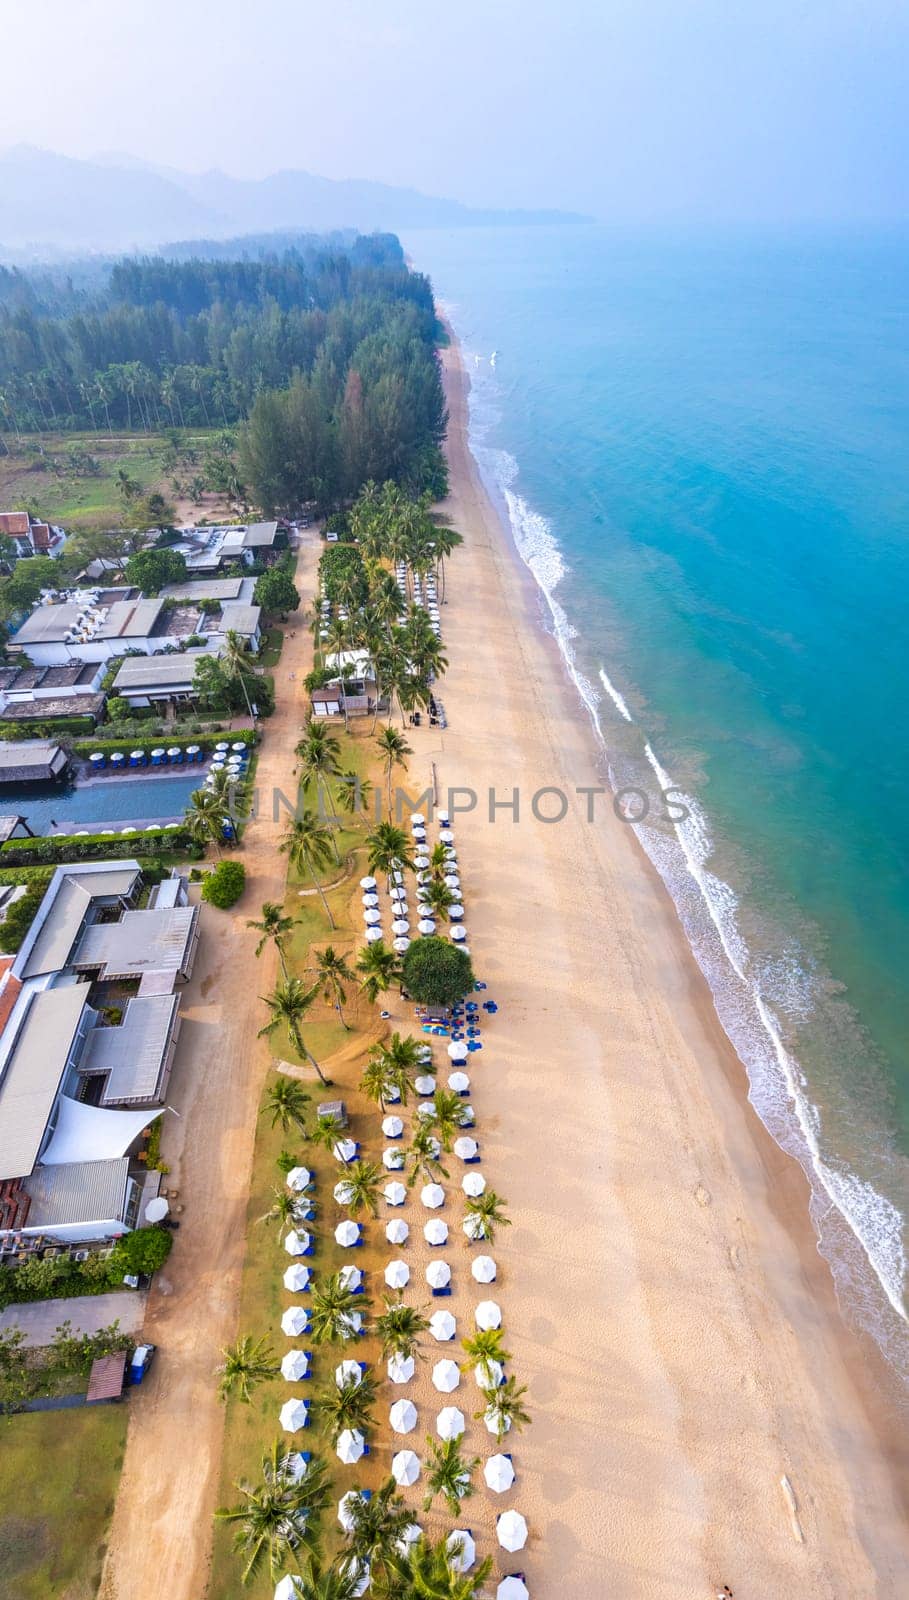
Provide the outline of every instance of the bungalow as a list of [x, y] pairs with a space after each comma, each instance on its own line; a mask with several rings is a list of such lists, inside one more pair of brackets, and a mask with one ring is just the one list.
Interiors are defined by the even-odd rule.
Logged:
[[352, 717], [368, 715], [373, 711], [374, 701], [370, 696], [367, 683], [361, 679], [346, 679], [342, 690], [340, 680], [313, 690], [310, 696], [313, 714], [317, 717], [344, 716]]
[[0, 560], [32, 556], [37, 554], [57, 556], [62, 553], [65, 542], [65, 533], [61, 527], [34, 519], [28, 511], [0, 512]]
[[0, 741], [0, 788], [18, 785], [33, 784], [58, 780], [65, 774], [68, 764], [68, 757], [58, 744], [46, 740]]
[[187, 700], [193, 696], [196, 664], [202, 658], [217, 657], [217, 651], [200, 648], [166, 655], [129, 657], [123, 662], [114, 680], [111, 693], [126, 699], [135, 706], [148, 706], [157, 701]]
[[23, 653], [36, 666], [68, 665], [74, 662], [102, 663], [129, 650], [150, 654], [166, 648], [169, 642], [159, 625], [163, 606], [162, 599], [143, 597], [103, 601], [91, 591], [73, 591], [65, 601], [39, 605], [10, 637], [8, 647], [11, 653]]

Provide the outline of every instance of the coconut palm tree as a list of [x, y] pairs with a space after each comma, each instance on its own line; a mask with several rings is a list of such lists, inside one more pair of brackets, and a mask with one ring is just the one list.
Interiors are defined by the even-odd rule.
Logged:
[[389, 882], [393, 870], [414, 869], [413, 854], [408, 836], [403, 829], [383, 820], [366, 838], [368, 864], [372, 873], [383, 872]]
[[333, 1380], [318, 1392], [314, 1400], [314, 1408], [323, 1429], [334, 1444], [345, 1429], [358, 1430], [365, 1435], [374, 1427], [373, 1409], [376, 1398], [376, 1385], [374, 1379], [366, 1372], [339, 1385]]
[[426, 901], [433, 915], [443, 920], [450, 908], [455, 902], [455, 897], [451, 890], [441, 881], [434, 877], [427, 887]]
[[429, 1510], [435, 1498], [441, 1494], [453, 1515], [458, 1515], [462, 1501], [475, 1492], [471, 1477], [479, 1463], [480, 1457], [465, 1459], [460, 1448], [460, 1441], [456, 1439], [438, 1440], [427, 1436], [428, 1455], [424, 1462], [427, 1490], [423, 1503], [424, 1510]]
[[[395, 1031], [386, 1042], [374, 1044], [370, 1050], [370, 1064], [377, 1063], [383, 1075], [381, 1080], [387, 1089], [396, 1089], [401, 1104], [406, 1105], [414, 1089], [414, 1077], [419, 1074], [421, 1063], [420, 1047], [416, 1039], [401, 1035]], [[382, 1101], [383, 1113], [385, 1108]]]
[[253, 720], [253, 712], [248, 690], [250, 684], [257, 677], [246, 643], [235, 630], [228, 630], [225, 636], [225, 640], [219, 659], [224, 676], [229, 682], [236, 683], [241, 687], [249, 716]]
[[357, 1559], [370, 1564], [371, 1586], [379, 1590], [388, 1561], [404, 1531], [413, 1520], [411, 1511], [407, 1508], [394, 1478], [390, 1477], [367, 1499], [360, 1496], [348, 1502], [348, 1512], [351, 1525], [346, 1534], [346, 1546]]
[[280, 1123], [283, 1132], [287, 1134], [291, 1129], [304, 1130], [306, 1123], [306, 1107], [310, 1104], [311, 1098], [302, 1085], [296, 1080], [284, 1074], [280, 1074], [269, 1088], [262, 1108], [263, 1112], [270, 1113], [272, 1128]]
[[248, 919], [247, 926], [257, 931], [260, 936], [255, 949], [256, 958], [260, 956], [267, 942], [271, 939], [277, 951], [283, 975], [287, 978], [287, 969], [285, 955], [285, 941], [296, 922], [295, 918], [284, 913], [281, 905], [276, 902], [265, 901], [262, 906], [260, 919]]
[[433, 847], [430, 853], [430, 865], [429, 870], [434, 880], [443, 880], [449, 871], [449, 863], [447, 858], [445, 845], [438, 841]]
[[349, 621], [336, 616], [327, 626], [324, 633], [324, 649], [335, 655], [338, 665], [338, 680], [340, 688], [340, 696], [346, 731], [349, 725], [344, 677], [343, 657], [349, 647], [351, 640], [351, 629]]
[[425, 1315], [416, 1308], [387, 1293], [383, 1298], [384, 1312], [375, 1320], [374, 1331], [380, 1339], [383, 1358], [398, 1356], [404, 1359], [417, 1355], [421, 1336], [430, 1326]]
[[362, 778], [353, 770], [339, 774], [338, 782], [338, 802], [347, 815], [356, 816], [368, 811], [373, 788], [371, 781], [366, 778]]
[[194, 842], [204, 847], [207, 843], [214, 843], [220, 856], [223, 839], [224, 811], [224, 801], [206, 787], [191, 792], [184, 816], [184, 824]]
[[370, 1002], [375, 1003], [380, 995], [388, 990], [392, 983], [400, 979], [401, 971], [401, 963], [397, 953], [390, 949], [380, 940], [368, 945], [360, 952], [357, 962], [357, 972], [362, 974], [360, 986]]
[[407, 771], [407, 758], [414, 753], [403, 735], [389, 724], [384, 728], [375, 741], [385, 770], [387, 785], [388, 811], [389, 820], [393, 817], [392, 798], [392, 775], [395, 768], [400, 767]]
[[[434, 1544], [424, 1536], [392, 1556], [388, 1563], [388, 1587], [383, 1596], [403, 1597], [407, 1600], [480, 1600], [493, 1566], [491, 1557], [475, 1564], [468, 1573], [462, 1573], [452, 1565], [452, 1553], [444, 1537]], [[325, 1600], [335, 1600], [332, 1595]], [[313, 1600], [322, 1600], [314, 1595]]]
[[341, 1203], [351, 1216], [357, 1216], [363, 1213], [375, 1218], [378, 1210], [378, 1189], [383, 1177], [383, 1169], [377, 1163], [358, 1160], [347, 1166], [338, 1184], [344, 1184], [347, 1197]]
[[405, 1152], [405, 1167], [409, 1172], [408, 1187], [414, 1187], [419, 1179], [435, 1181], [440, 1177], [448, 1178], [449, 1174], [442, 1162], [440, 1141], [428, 1126], [422, 1121], [414, 1130], [411, 1141]]
[[[333, 804], [330, 780], [340, 774], [340, 741], [318, 724], [310, 723], [304, 738], [295, 746], [295, 753], [300, 763], [301, 774], [305, 784], [314, 783], [317, 798], [321, 798], [325, 814], [331, 817], [334, 823], [338, 822], [337, 813]], [[332, 843], [337, 860], [337, 853], [332, 835]]]
[[243, 1561], [241, 1582], [246, 1586], [265, 1569], [273, 1583], [298, 1548], [316, 1546], [319, 1519], [329, 1499], [330, 1486], [321, 1463], [310, 1462], [305, 1474], [298, 1478], [288, 1469], [285, 1442], [277, 1439], [262, 1460], [262, 1481], [255, 1486], [242, 1479], [235, 1485], [243, 1498], [238, 1506], [216, 1510], [215, 1518], [235, 1527], [234, 1546]]
[[354, 1600], [359, 1592], [360, 1575], [355, 1563], [337, 1563], [324, 1567], [317, 1561], [310, 1558], [305, 1574], [292, 1579], [296, 1600]]
[[435, 1132], [443, 1149], [450, 1152], [455, 1140], [463, 1130], [464, 1104], [460, 1097], [455, 1091], [436, 1089], [432, 1103], [433, 1108], [431, 1116], [425, 1119], [430, 1129]]
[[478, 1420], [483, 1420], [501, 1442], [506, 1433], [513, 1428], [518, 1431], [530, 1423], [530, 1417], [523, 1405], [523, 1398], [527, 1392], [526, 1386], [518, 1385], [515, 1378], [511, 1375], [497, 1388], [483, 1390], [485, 1407], [473, 1415]]
[[453, 529], [444, 524], [435, 524], [433, 534], [433, 544], [437, 567], [437, 571], [441, 579], [441, 598], [444, 602], [446, 577], [445, 562], [463, 542], [463, 537]]
[[305, 868], [314, 882], [330, 926], [334, 929], [335, 923], [319, 878], [319, 871], [327, 865], [333, 849], [333, 841], [330, 831], [311, 810], [304, 809], [302, 815], [292, 818], [288, 823], [279, 845], [280, 852], [287, 854], [291, 863], [299, 871]]
[[237, 1339], [233, 1345], [221, 1348], [223, 1360], [216, 1370], [219, 1377], [219, 1394], [223, 1401], [235, 1392], [240, 1401], [248, 1404], [253, 1390], [259, 1383], [277, 1377], [280, 1369], [269, 1341], [265, 1336], [255, 1340], [248, 1334]]
[[493, 1190], [487, 1189], [480, 1196], [468, 1198], [465, 1204], [465, 1220], [470, 1218], [470, 1230], [469, 1237], [477, 1241], [494, 1241], [496, 1228], [510, 1225], [510, 1220], [501, 1209], [505, 1201]]
[[273, 1197], [270, 1208], [257, 1219], [261, 1223], [278, 1223], [282, 1226], [291, 1226], [303, 1220], [304, 1214], [313, 1205], [311, 1200], [302, 1201], [300, 1196], [291, 1194], [286, 1188], [276, 1188], [272, 1191]]
[[386, 1077], [381, 1056], [377, 1056], [367, 1062], [360, 1079], [360, 1089], [366, 1098], [379, 1106], [384, 1117], [386, 1109], [386, 1098], [390, 1093], [392, 1086]]
[[318, 1345], [330, 1343], [345, 1344], [358, 1336], [352, 1315], [358, 1311], [366, 1313], [364, 1297], [356, 1294], [346, 1286], [339, 1272], [318, 1279], [311, 1292], [310, 1337], [313, 1343]]
[[331, 1082], [324, 1075], [320, 1066], [306, 1045], [301, 1028], [301, 1024], [319, 993], [320, 987], [318, 983], [308, 989], [300, 979], [292, 977], [277, 983], [270, 995], [261, 997], [271, 1013], [269, 1022], [259, 1031], [258, 1037], [271, 1036], [279, 1027], [286, 1027], [298, 1056], [302, 1059], [307, 1059], [314, 1068], [321, 1082], [326, 1086]]
[[503, 1365], [511, 1358], [510, 1354], [502, 1345], [503, 1333], [501, 1328], [479, 1330], [473, 1335], [460, 1341], [466, 1357], [465, 1365], [470, 1369], [474, 1369], [488, 1367], [491, 1362], [497, 1362]]
[[316, 952], [316, 967], [308, 969], [317, 972], [324, 998], [334, 1003], [344, 1028], [349, 1032], [349, 1025], [344, 1017], [342, 1006], [347, 997], [344, 983], [354, 981], [355, 975], [343, 955], [335, 951], [332, 946], [327, 946], [322, 952]]

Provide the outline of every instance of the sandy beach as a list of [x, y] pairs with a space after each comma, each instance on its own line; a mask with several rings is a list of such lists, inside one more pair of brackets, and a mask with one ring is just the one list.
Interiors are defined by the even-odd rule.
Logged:
[[[592, 731], [541, 617], [538, 597], [478, 479], [466, 439], [467, 380], [454, 347], [445, 353], [452, 494], [445, 509], [466, 540], [453, 561], [442, 627], [450, 668], [441, 689], [450, 726], [414, 731], [410, 782], [425, 784], [435, 763], [441, 802], [457, 813], [467, 797], [448, 794], [459, 787], [478, 791], [477, 809], [454, 816], [473, 962], [501, 1005], [473, 1082], [485, 1172], [506, 1199], [513, 1224], [501, 1241], [501, 1292], [513, 1372], [528, 1385], [534, 1425], [515, 1441], [519, 1505], [531, 1522], [532, 1542], [517, 1560], [535, 1597], [710, 1597], [727, 1582], [737, 1600], [803, 1595], [849, 1599], [898, 1592], [909, 1569], [905, 1454], [873, 1356], [844, 1325], [810, 1226], [803, 1174], [774, 1145], [748, 1106], [746, 1076], [723, 1033], [665, 891], [604, 795], [596, 799], [591, 823], [578, 787], [602, 788]], [[535, 819], [530, 800], [542, 789], [564, 790], [571, 804], [558, 824]], [[520, 821], [504, 806], [489, 821], [488, 789], [504, 802], [520, 789]], [[547, 795], [537, 809], [554, 815], [559, 797]]]

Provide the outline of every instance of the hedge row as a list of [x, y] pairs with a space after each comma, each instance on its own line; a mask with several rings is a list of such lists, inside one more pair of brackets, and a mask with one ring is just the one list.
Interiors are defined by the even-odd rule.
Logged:
[[74, 738], [84, 734], [89, 736], [96, 724], [91, 716], [81, 715], [70, 717], [42, 718], [38, 715], [33, 718], [10, 721], [0, 720], [0, 738], [8, 740], [20, 740], [44, 737], [60, 736]]
[[178, 733], [174, 730], [156, 737], [153, 742], [147, 735], [143, 744], [137, 743], [137, 736], [121, 738], [99, 738], [95, 740], [75, 740], [72, 747], [76, 754], [87, 759], [92, 753], [102, 752], [108, 755], [118, 751], [128, 754], [135, 748], [150, 748], [159, 744], [166, 748], [178, 744], [185, 749], [188, 744], [195, 744], [204, 750], [210, 750], [225, 739], [230, 743], [241, 742], [249, 746], [256, 742], [254, 730], [245, 729], [227, 733], [217, 732], [192, 734]]
[[[24, 866], [41, 862], [70, 862], [86, 859], [127, 858], [161, 854], [185, 854], [193, 848], [193, 841], [187, 829], [156, 829], [152, 831], [142, 831], [126, 835], [119, 833], [113, 835], [91, 834], [83, 836], [62, 834], [10, 840], [0, 848], [0, 863], [5, 867], [20, 864]], [[16, 881], [23, 881], [20, 875]]]

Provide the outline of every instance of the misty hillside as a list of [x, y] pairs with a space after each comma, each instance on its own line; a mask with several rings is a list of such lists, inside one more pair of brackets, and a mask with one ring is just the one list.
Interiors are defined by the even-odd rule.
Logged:
[[85, 249], [105, 251], [154, 246], [172, 239], [215, 238], [238, 233], [284, 228], [386, 230], [427, 227], [585, 220], [567, 213], [478, 210], [411, 190], [363, 180], [330, 180], [299, 171], [281, 171], [261, 180], [240, 180], [216, 171], [196, 176], [152, 167], [129, 158], [104, 156], [95, 161], [77, 160], [19, 145], [0, 156], [0, 248], [15, 251]]

